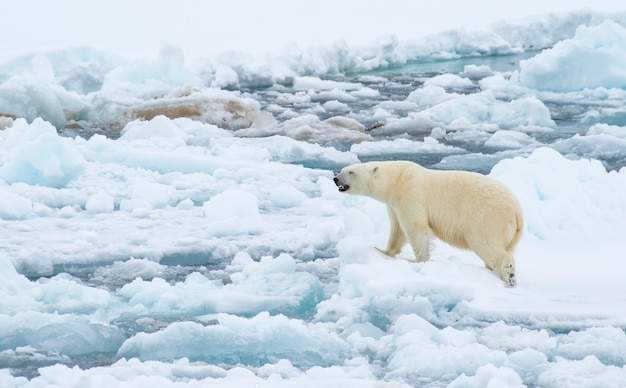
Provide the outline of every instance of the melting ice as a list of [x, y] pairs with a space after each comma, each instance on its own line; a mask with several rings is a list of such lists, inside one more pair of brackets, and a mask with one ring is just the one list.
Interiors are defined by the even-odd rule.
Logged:
[[[134, 61], [87, 47], [48, 51], [16, 58], [0, 66], [0, 385], [11, 387], [61, 386], [194, 386], [341, 387], [626, 386], [626, 301], [623, 229], [626, 217], [626, 143], [624, 54], [626, 50], [624, 18], [584, 11], [495, 26], [487, 31], [454, 30], [411, 41], [388, 39], [357, 47], [342, 45], [295, 50], [272, 55], [232, 53], [187, 64], [181, 49], [167, 45], [155, 58]], [[430, 262], [413, 263], [408, 247], [396, 261], [381, 256], [375, 248], [384, 246], [389, 227], [385, 206], [372, 200], [340, 194], [331, 180], [337, 169], [360, 160], [409, 158], [432, 168], [454, 168], [481, 171], [507, 184], [519, 197], [526, 217], [526, 231], [517, 253], [518, 287], [508, 289], [472, 254], [436, 242]]]

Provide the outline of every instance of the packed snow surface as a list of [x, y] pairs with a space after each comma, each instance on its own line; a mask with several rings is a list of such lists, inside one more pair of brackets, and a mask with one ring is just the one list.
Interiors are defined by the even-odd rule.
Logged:
[[[626, 238], [626, 71], [626, 12], [569, 11], [556, 13], [472, 28], [452, 28], [418, 36], [410, 34], [398, 15], [396, 36], [370, 37], [361, 28], [358, 43], [317, 41], [323, 45], [274, 47], [260, 30], [261, 47], [204, 54], [198, 41], [175, 42], [178, 35], [148, 54], [110, 51], [86, 30], [83, 44], [0, 52], [0, 327], [0, 387], [199, 386], [248, 387], [626, 387]], [[408, 246], [393, 260], [374, 249], [385, 245], [390, 225], [384, 203], [338, 192], [332, 178], [341, 167], [358, 161], [408, 159], [432, 168], [480, 171], [508, 185], [520, 199], [525, 219], [524, 235], [516, 253], [518, 286], [506, 287], [475, 254], [435, 241], [431, 261], [415, 264]], [[297, 23], [310, 23], [301, 18], [285, 19], [283, 34], [305, 42]], [[149, 35], [129, 36], [112, 26], [112, 37], [156, 43]], [[315, 30], [324, 32], [333, 20], [319, 16]], [[219, 15], [201, 7], [186, 23], [191, 26], [199, 15]], [[153, 31], [155, 19], [140, 22]], [[381, 32], [394, 32], [391, 25], [381, 24]], [[373, 5], [363, 20], [379, 12]], [[53, 40], [42, 31], [42, 45]], [[34, 28], [21, 36], [27, 43]]]

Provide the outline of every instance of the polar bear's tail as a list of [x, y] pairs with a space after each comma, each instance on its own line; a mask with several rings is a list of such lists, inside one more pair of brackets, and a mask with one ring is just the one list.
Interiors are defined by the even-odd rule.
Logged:
[[522, 214], [520, 212], [516, 212], [516, 221], [517, 227], [514, 235], [512, 239], [507, 246], [507, 252], [512, 253], [516, 246], [519, 242], [522, 236], [524, 227], [524, 222]]

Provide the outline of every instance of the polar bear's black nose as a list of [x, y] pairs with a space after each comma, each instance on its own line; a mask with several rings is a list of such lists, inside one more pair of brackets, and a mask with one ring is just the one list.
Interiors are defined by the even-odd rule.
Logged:
[[334, 177], [334, 183], [337, 184], [338, 184], [338, 178], [336, 177]]

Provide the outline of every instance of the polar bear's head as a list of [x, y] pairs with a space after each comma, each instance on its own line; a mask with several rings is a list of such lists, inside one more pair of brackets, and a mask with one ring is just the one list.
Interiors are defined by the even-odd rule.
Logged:
[[380, 162], [369, 162], [367, 163], [357, 163], [343, 168], [339, 174], [335, 176], [334, 181], [340, 191], [345, 192], [350, 194], [372, 196], [373, 194], [373, 184], [380, 168]]
[[420, 168], [419, 165], [409, 161], [375, 161], [371, 162], [353, 164], [343, 168], [340, 173], [335, 176], [334, 181], [340, 191], [351, 194], [368, 196], [383, 202], [387, 202], [399, 191], [403, 191], [407, 180], [416, 173], [408, 173], [406, 169], [411, 169]]

